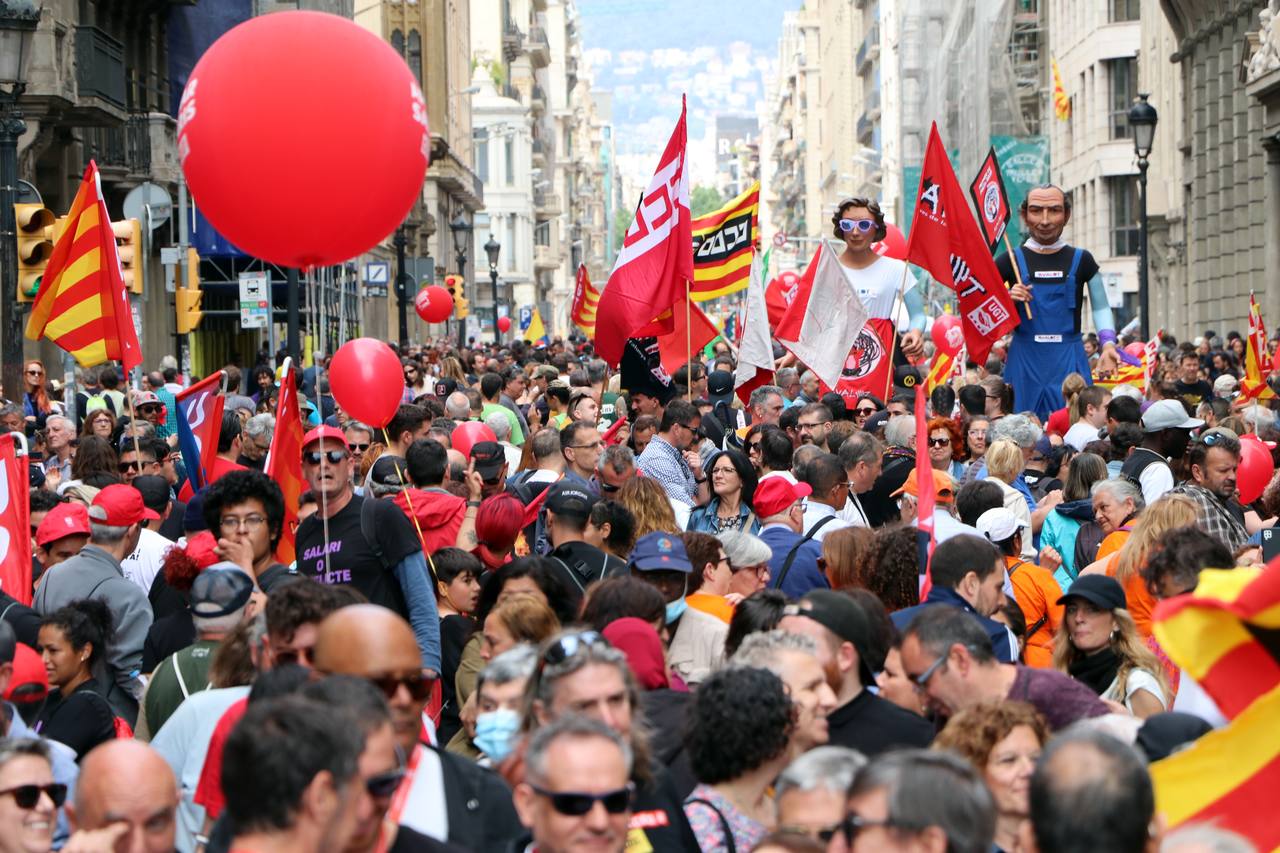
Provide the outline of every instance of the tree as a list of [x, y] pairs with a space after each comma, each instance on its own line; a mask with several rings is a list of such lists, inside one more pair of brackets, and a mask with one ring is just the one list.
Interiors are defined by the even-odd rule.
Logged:
[[613, 244], [615, 251], [620, 250], [622, 246], [627, 232], [634, 217], [634, 209], [619, 206], [615, 211], [613, 225]]
[[727, 200], [715, 188], [703, 185], [699, 185], [692, 188], [690, 200], [691, 213], [693, 217], [700, 217], [716, 210], [723, 206]]

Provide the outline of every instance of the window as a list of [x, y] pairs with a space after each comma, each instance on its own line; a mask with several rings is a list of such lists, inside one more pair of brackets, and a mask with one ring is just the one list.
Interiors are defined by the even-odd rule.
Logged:
[[405, 54], [405, 42], [403, 32], [399, 29], [394, 29], [391, 34], [390, 41], [393, 48], [402, 58]]
[[1138, 222], [1140, 214], [1135, 176], [1119, 176], [1107, 178], [1111, 215], [1111, 252], [1113, 256], [1136, 256], [1138, 252], [1140, 231]]
[[487, 136], [484, 138], [478, 138], [474, 140], [474, 161], [476, 166], [477, 174], [482, 183], [488, 183], [489, 179], [489, 149]]
[[421, 37], [417, 29], [410, 31], [407, 44], [406, 61], [417, 80], [420, 89], [423, 85], [422, 52]]
[[515, 151], [514, 140], [511, 136], [507, 136], [504, 145], [505, 171], [505, 181], [507, 186], [514, 186], [515, 161]]
[[1110, 81], [1111, 121], [1111, 140], [1130, 138], [1130, 129], [1128, 123], [1128, 112], [1137, 94], [1137, 58], [1124, 58], [1107, 61]]
[[1138, 21], [1140, 18], [1140, 0], [1110, 0], [1110, 22], [1121, 22]]

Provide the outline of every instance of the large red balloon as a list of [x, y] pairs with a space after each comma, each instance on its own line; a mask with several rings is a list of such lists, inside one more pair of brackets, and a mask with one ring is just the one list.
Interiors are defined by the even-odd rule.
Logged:
[[1260, 497], [1275, 473], [1275, 467], [1269, 450], [1264, 443], [1251, 433], [1242, 437], [1240, 458], [1237, 473], [1237, 487], [1241, 503], [1248, 505]]
[[886, 235], [884, 239], [871, 245], [872, 250], [879, 255], [905, 261], [907, 252], [907, 242], [901, 230], [893, 224], [885, 223]]
[[405, 384], [401, 361], [385, 342], [369, 338], [358, 338], [349, 341], [338, 349], [330, 363], [328, 371], [331, 391], [336, 401], [350, 417], [376, 428], [384, 427], [394, 416], [404, 396]]
[[497, 441], [496, 436], [490, 427], [479, 421], [467, 421], [457, 425], [451, 434], [451, 440], [452, 448], [456, 450], [468, 457], [474, 444], [483, 441]]
[[511, 327], [511, 319], [507, 316], [498, 317], [497, 325], [500, 332], [505, 333], [509, 331]]
[[938, 350], [952, 356], [959, 352], [964, 343], [962, 324], [958, 316], [949, 314], [944, 314], [934, 319], [931, 330], [931, 336]]
[[421, 289], [416, 296], [414, 301], [416, 312], [423, 321], [430, 323], [442, 323], [452, 314], [454, 308], [453, 297], [446, 288], [438, 285], [433, 285]]
[[180, 162], [197, 205], [217, 231], [246, 253], [279, 264], [301, 268], [336, 264], [363, 253], [391, 233], [403, 220], [420, 193], [429, 159], [430, 139], [425, 101], [410, 69], [396, 51], [370, 31], [341, 16], [307, 11], [288, 11], [252, 18], [226, 32], [204, 53], [192, 71], [180, 103], [177, 132]]

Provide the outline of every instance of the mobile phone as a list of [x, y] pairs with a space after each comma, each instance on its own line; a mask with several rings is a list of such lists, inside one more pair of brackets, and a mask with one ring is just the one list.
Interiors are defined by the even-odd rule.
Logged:
[[1272, 559], [1280, 555], [1280, 531], [1275, 528], [1264, 528], [1261, 532], [1261, 540], [1263, 556], [1264, 563], [1270, 563]]

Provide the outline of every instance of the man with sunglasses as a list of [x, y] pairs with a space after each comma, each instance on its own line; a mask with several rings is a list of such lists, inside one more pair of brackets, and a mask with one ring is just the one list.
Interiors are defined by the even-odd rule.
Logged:
[[1235, 497], [1241, 449], [1240, 439], [1230, 430], [1220, 427], [1205, 431], [1192, 442], [1186, 454], [1190, 478], [1171, 492], [1184, 495], [1195, 503], [1197, 515], [1196, 525], [1205, 532], [1219, 539], [1233, 552], [1247, 542], [1248, 534], [1243, 523], [1243, 511]]
[[348, 447], [353, 463], [353, 473], [359, 471], [364, 451], [368, 450], [373, 440], [373, 429], [358, 421], [350, 420], [344, 425], [342, 430], [346, 438]]
[[422, 676], [422, 661], [412, 630], [403, 619], [385, 608], [361, 604], [336, 611], [319, 626], [315, 648], [315, 667], [321, 673], [354, 676], [368, 680], [381, 690], [387, 701], [396, 745], [404, 761], [404, 779], [385, 819], [426, 836], [474, 850], [499, 850], [520, 834], [519, 823], [511, 804], [511, 793], [497, 775], [458, 755], [443, 750], [423, 739], [423, 714], [433, 690], [434, 679]]
[[633, 787], [630, 780], [634, 753], [620, 735], [600, 722], [582, 717], [567, 716], [535, 732], [527, 751], [525, 780], [515, 787], [515, 803], [522, 822], [531, 835], [514, 849], [533, 849], [543, 853], [565, 853], [572, 850], [610, 851], [620, 853], [627, 846], [628, 824], [631, 816]]
[[690, 402], [676, 398], [666, 406], [657, 432], [646, 447], [637, 462], [639, 469], [662, 486], [675, 511], [677, 522], [683, 530], [693, 507], [707, 503], [710, 498], [708, 479], [702, 471], [700, 458], [696, 448], [701, 439], [699, 411]]
[[439, 620], [422, 545], [412, 523], [393, 503], [354, 495], [351, 479], [351, 461], [344, 434], [335, 427], [319, 426], [308, 432], [302, 443], [302, 471], [318, 501], [318, 510], [298, 526], [295, 545], [297, 573], [324, 584], [349, 584], [361, 592], [369, 601], [392, 609], [413, 624], [426, 667], [437, 673], [440, 668]]

